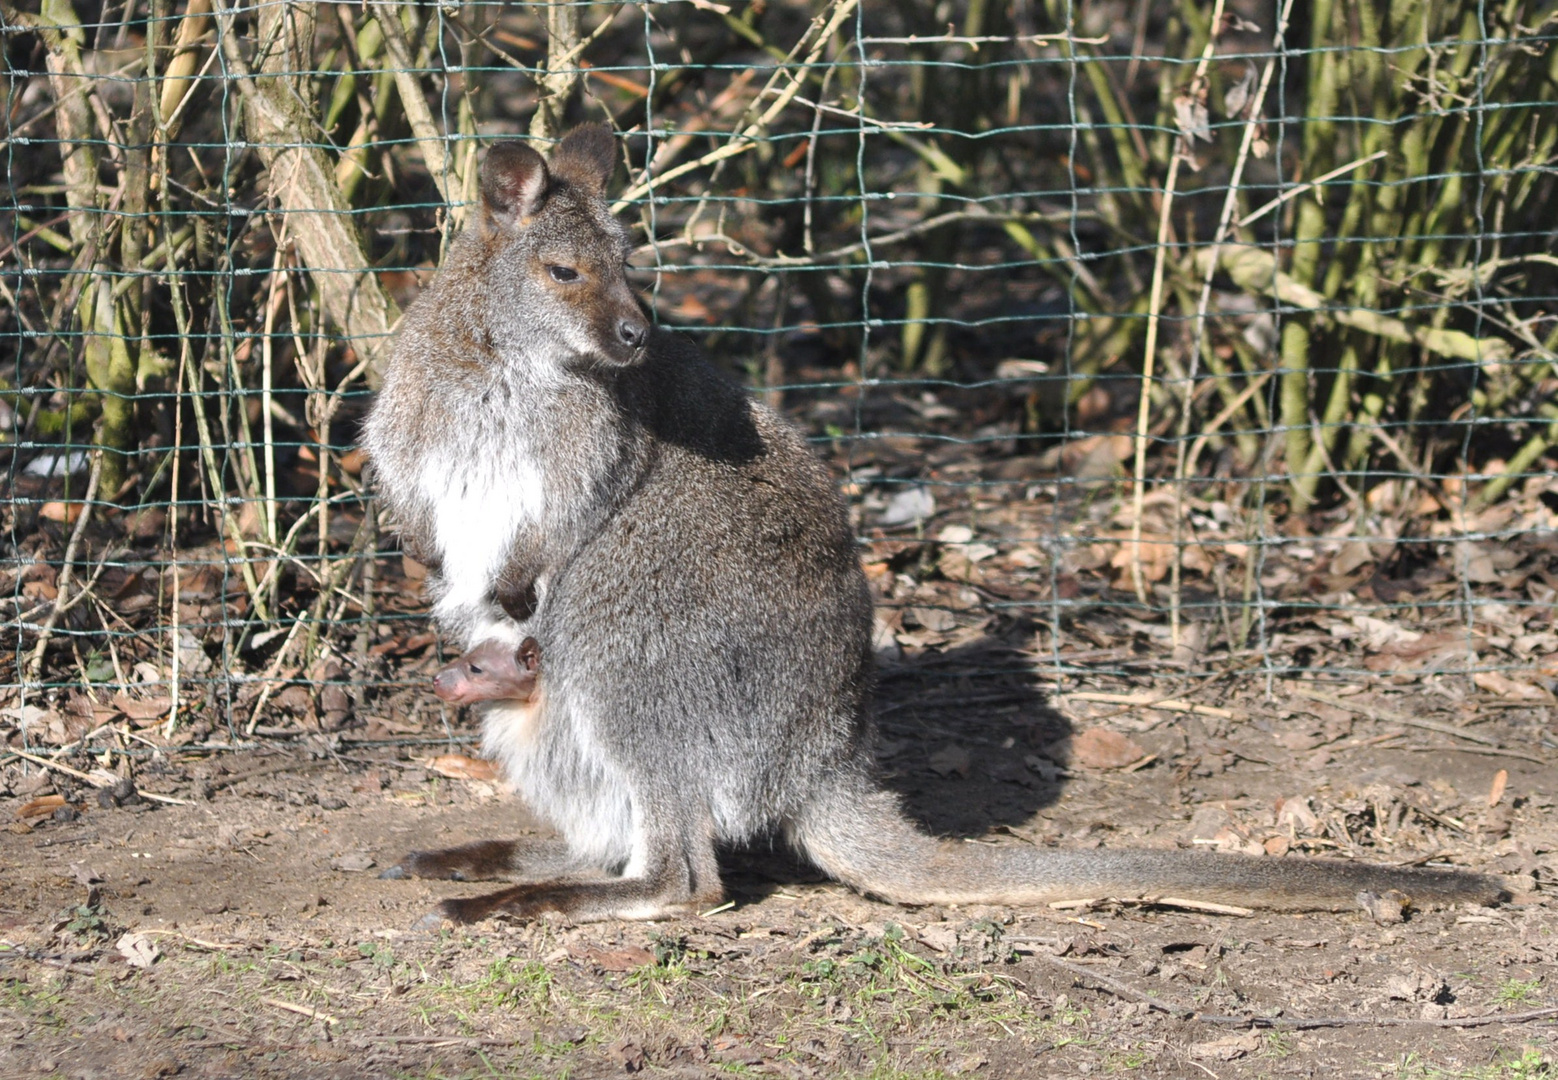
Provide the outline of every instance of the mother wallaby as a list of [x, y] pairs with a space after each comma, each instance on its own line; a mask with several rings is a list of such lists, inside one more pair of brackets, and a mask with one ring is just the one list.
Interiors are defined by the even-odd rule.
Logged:
[[869, 710], [871, 602], [843, 505], [828, 474], [790, 426], [716, 371], [682, 337], [651, 327], [625, 279], [628, 235], [610, 213], [605, 192], [616, 162], [610, 131], [594, 125], [571, 131], [547, 160], [520, 142], [494, 145], [481, 170], [482, 203], [434, 281], [409, 309], [366, 434], [378, 484], [409, 544], [436, 572], [434, 618], [465, 646], [535, 637], [543, 660], [530, 701], [487, 705], [483, 742], [534, 809], [558, 826], [566, 851], [523, 850], [504, 840], [409, 855], [386, 876], [478, 877], [511, 874], [531, 882], [440, 906], [453, 920], [557, 911], [578, 919], [663, 917], [716, 903], [721, 895], [715, 848], [778, 833], [836, 879], [887, 901], [1026, 903], [1085, 897], [1160, 895], [1289, 909], [1347, 907], [1360, 890], [1400, 889], [1420, 901], [1492, 901], [1501, 891], [1494, 879], [1460, 872], [1183, 852], [1083, 851], [940, 843], [913, 828], [875, 778]]

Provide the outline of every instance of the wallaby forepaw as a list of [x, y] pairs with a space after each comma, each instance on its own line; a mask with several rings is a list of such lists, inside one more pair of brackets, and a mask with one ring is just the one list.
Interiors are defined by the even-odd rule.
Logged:
[[377, 877], [382, 880], [397, 880], [410, 878], [412, 876], [403, 863], [398, 863], [383, 870]]

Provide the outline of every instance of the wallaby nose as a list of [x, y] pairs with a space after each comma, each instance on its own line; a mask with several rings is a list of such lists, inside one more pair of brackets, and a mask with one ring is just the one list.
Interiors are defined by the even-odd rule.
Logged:
[[619, 319], [617, 330], [620, 341], [628, 347], [636, 349], [644, 345], [648, 335], [648, 326], [640, 320], [628, 318]]

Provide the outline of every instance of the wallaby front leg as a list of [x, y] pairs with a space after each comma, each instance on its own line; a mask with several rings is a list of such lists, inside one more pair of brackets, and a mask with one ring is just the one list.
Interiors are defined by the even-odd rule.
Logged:
[[554, 912], [579, 922], [613, 919], [651, 920], [691, 914], [718, 904], [724, 895], [717, 879], [696, 893], [669, 883], [642, 878], [627, 878], [597, 882], [559, 881], [515, 886], [475, 897], [446, 899], [439, 904], [433, 917], [468, 924], [499, 914], [524, 919]]

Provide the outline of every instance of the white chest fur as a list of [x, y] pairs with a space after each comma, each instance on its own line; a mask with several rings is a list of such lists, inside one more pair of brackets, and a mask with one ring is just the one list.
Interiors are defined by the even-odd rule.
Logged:
[[468, 645], [481, 640], [513, 637], [515, 646], [520, 641], [517, 629], [491, 602], [492, 589], [521, 528], [539, 524], [546, 509], [546, 495], [539, 463], [512, 444], [496, 454], [490, 444], [477, 453], [442, 452], [426, 457], [417, 474], [418, 495], [432, 510], [435, 540], [442, 565], [443, 589], [434, 606], [433, 616], [444, 625], [464, 629]]

